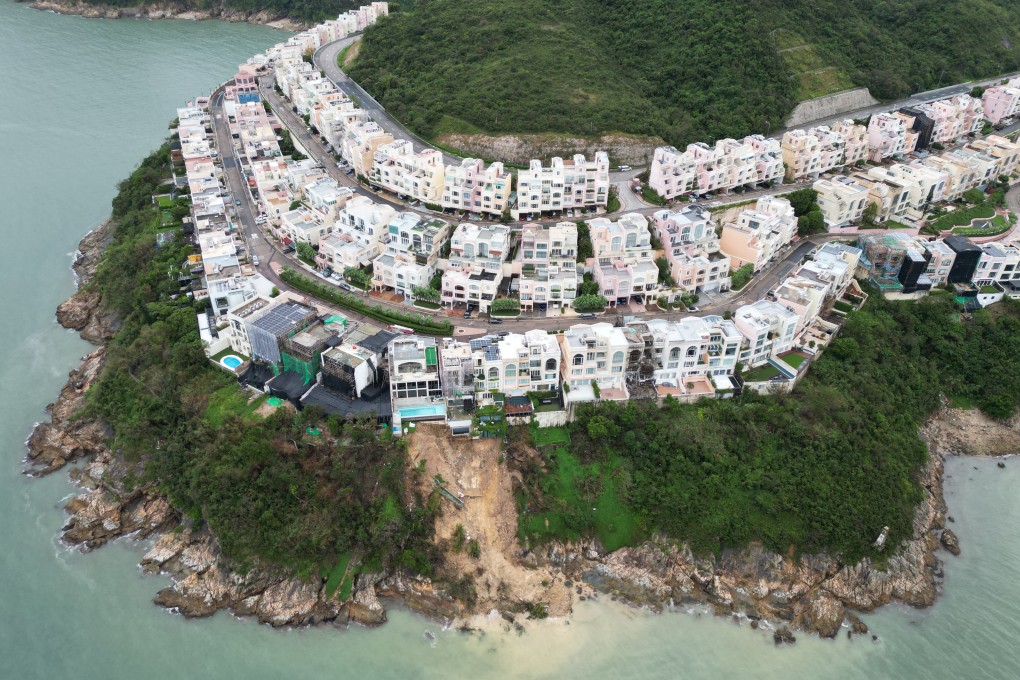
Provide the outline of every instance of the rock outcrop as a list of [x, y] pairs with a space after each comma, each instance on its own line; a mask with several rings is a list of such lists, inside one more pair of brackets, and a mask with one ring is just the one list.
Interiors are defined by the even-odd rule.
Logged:
[[105, 348], [99, 348], [85, 357], [82, 364], [71, 372], [68, 381], [62, 389], [57, 400], [46, 408], [51, 418], [50, 422], [38, 424], [28, 439], [28, 452], [29, 474], [44, 475], [59, 469], [70, 461], [89, 457], [105, 450], [105, 440], [110, 434], [104, 424], [97, 420], [77, 417], [84, 405], [86, 392], [100, 374], [105, 360]]
[[940, 538], [941, 545], [954, 556], [959, 556], [961, 552], [959, 541], [955, 533], [950, 529], [947, 528], [942, 531]]

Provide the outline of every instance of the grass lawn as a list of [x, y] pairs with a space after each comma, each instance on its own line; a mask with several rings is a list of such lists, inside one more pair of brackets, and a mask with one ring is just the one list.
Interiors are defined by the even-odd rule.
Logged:
[[255, 411], [260, 407], [267, 397], [263, 395], [252, 401], [248, 401], [248, 394], [235, 384], [230, 384], [210, 394], [205, 414], [206, 419], [213, 427], [219, 427], [230, 415], [235, 415], [247, 420], [256, 419]]
[[639, 542], [646, 534], [637, 516], [628, 508], [623, 499], [625, 473], [619, 460], [615, 458], [606, 461], [584, 465], [562, 445], [556, 447], [549, 458], [550, 472], [541, 482], [542, 492], [552, 507], [546, 511], [533, 513], [521, 512], [519, 519], [519, 530], [522, 537], [540, 543], [555, 539], [576, 539], [590, 530], [610, 551]]
[[489, 315], [493, 317], [518, 317], [520, 314], [520, 310], [500, 311], [495, 311], [490, 309]]
[[750, 382], [759, 382], [766, 381], [774, 377], [781, 375], [781, 372], [775, 367], [770, 364], [766, 364], [746, 371], [743, 375], [744, 380]]
[[980, 287], [980, 293], [985, 294], [995, 294], [999, 292], [999, 289], [994, 286], [990, 285], [986, 285]]
[[991, 218], [995, 214], [994, 207], [987, 205], [978, 205], [970, 207], [956, 210], [940, 217], [927, 225], [941, 230], [948, 229], [952, 227], [965, 226], [969, 225], [974, 219], [987, 218]]
[[174, 202], [172, 198], [168, 195], [163, 195], [155, 197], [157, 205], [162, 208], [168, 208], [172, 206]]
[[331, 597], [337, 590], [340, 586], [343, 579], [346, 574], [351, 557], [350, 553], [346, 553], [341, 558], [329, 574], [325, 588], [327, 597]]
[[957, 408], [970, 410], [975, 408], [975, 405], [970, 397], [959, 395], [949, 395], [948, 397], [950, 404], [953, 408]]
[[833, 308], [846, 313], [853, 311], [853, 306], [841, 300], [839, 300], [833, 303]]
[[553, 427], [537, 428], [532, 430], [532, 435], [533, 443], [537, 446], [543, 446], [551, 444], [568, 444], [570, 440], [569, 433], [566, 427], [558, 426], [560, 427]]
[[220, 360], [226, 356], [231, 355], [237, 356], [244, 361], [248, 361], [250, 357], [247, 357], [233, 350], [233, 349], [229, 347], [210, 357], [213, 362], [219, 363]]
[[787, 364], [795, 369], [800, 367], [807, 359], [806, 355], [797, 352], [793, 352], [785, 355], [780, 355], [780, 358]]
[[653, 205], [665, 205], [666, 200], [647, 184], [642, 184], [641, 194], [643, 199], [647, 202]]

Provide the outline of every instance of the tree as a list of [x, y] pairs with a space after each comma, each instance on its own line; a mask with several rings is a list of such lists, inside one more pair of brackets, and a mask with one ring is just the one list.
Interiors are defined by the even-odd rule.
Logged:
[[576, 311], [581, 312], [592, 312], [603, 311], [608, 304], [608, 300], [603, 295], [579, 295], [574, 301], [573, 306]]
[[296, 246], [297, 255], [301, 260], [310, 265], [314, 266], [317, 253], [313, 247], [309, 243], [303, 242], [298, 242]]
[[983, 203], [985, 199], [985, 194], [978, 189], [971, 189], [961, 194], [964, 201], [973, 205], [979, 205]]
[[867, 206], [864, 208], [862, 216], [862, 222], [864, 225], [871, 226], [875, 225], [878, 212], [878, 208], [877, 204], [873, 202], [869, 202]]
[[731, 280], [731, 288], [734, 290], [740, 290], [749, 282], [754, 273], [753, 265], [749, 263], [742, 266], [737, 269], [730, 272]]
[[788, 200], [794, 209], [795, 215], [799, 217], [808, 214], [816, 204], [817, 196], [817, 192], [810, 188], [803, 188], [782, 196]]
[[584, 262], [588, 259], [594, 256], [593, 248], [590, 237], [590, 230], [588, 224], [582, 220], [576, 221], [577, 229], [577, 236], [578, 248], [576, 262]]
[[509, 313], [519, 312], [520, 308], [520, 301], [515, 298], [497, 298], [491, 302], [491, 309], [494, 312]]
[[655, 263], [658, 269], [658, 281], [659, 283], [673, 288], [676, 284], [670, 273], [670, 265], [668, 261], [665, 257], [656, 258]]
[[599, 292], [599, 285], [594, 279], [592, 273], [584, 273], [582, 281], [578, 289], [578, 295], [597, 295]]
[[416, 286], [412, 288], [412, 293], [415, 299], [415, 300], [433, 303], [437, 303], [439, 300], [441, 295], [440, 291], [430, 286]]
[[353, 285], [363, 289], [367, 289], [371, 283], [371, 276], [365, 271], [359, 267], [346, 267], [343, 273], [344, 279]]

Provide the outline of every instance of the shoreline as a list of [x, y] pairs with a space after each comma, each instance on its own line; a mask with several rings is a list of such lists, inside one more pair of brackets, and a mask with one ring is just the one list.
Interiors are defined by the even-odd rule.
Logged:
[[248, 23], [293, 32], [304, 30], [310, 26], [264, 11], [254, 12], [220, 6], [207, 9], [192, 8], [177, 2], [144, 2], [138, 5], [129, 7], [58, 0], [30, 0], [26, 3], [33, 9], [89, 19], [127, 19], [150, 20], [172, 19], [197, 21], [212, 20], [221, 20], [233, 23]]
[[[46, 408], [52, 419], [36, 426], [27, 442], [26, 475], [47, 475], [74, 461], [85, 463], [70, 470], [70, 477], [83, 489], [64, 505], [69, 517], [62, 530], [62, 542], [87, 552], [123, 536], [155, 541], [139, 560], [144, 572], [168, 574], [174, 582], [154, 595], [155, 603], [188, 618], [209, 616], [221, 609], [277, 627], [358, 623], [372, 627], [386, 622], [386, 604], [393, 603], [446, 625], [470, 631], [497, 611], [508, 626], [521, 627], [530, 614], [510, 604], [531, 602], [537, 588], [531, 576], [494, 601], [469, 605], [427, 579], [396, 574], [360, 575], [348, 602], [326, 595], [324, 581], [304, 583], [276, 569], [254, 568], [241, 574], [221, 559], [216, 539], [208, 529], [194, 527], [149, 485], [137, 486], [142, 464], [118, 460], [106, 445], [109, 430], [98, 421], [77, 417], [89, 387], [102, 370], [106, 344], [118, 328], [117, 320], [101, 311], [99, 294], [88, 288], [102, 252], [112, 238], [113, 225], [108, 220], [82, 238], [73, 266], [81, 287], [57, 309], [57, 321], [98, 345], [70, 375], [57, 400]], [[773, 631], [776, 644], [795, 641], [794, 631], [834, 637], [846, 626], [849, 633], [866, 634], [867, 626], [854, 615], [894, 602], [925, 608], [937, 600], [943, 577], [940, 549], [959, 555], [959, 541], [946, 526], [942, 463], [948, 455], [1000, 456], [1020, 452], [1020, 415], [1005, 424], [993, 421], [975, 411], [941, 408], [920, 431], [929, 449], [929, 461], [921, 471], [925, 497], [918, 507], [912, 538], [889, 555], [885, 571], [878, 571], [869, 559], [849, 566], [827, 555], [777, 555], [755, 545], [709, 558], [695, 557], [685, 546], [671, 542], [651, 542], [606, 554], [596, 542], [545, 545], [539, 553], [520, 550], [515, 538], [496, 555], [519, 573], [543, 575], [541, 594], [559, 590], [548, 615], [569, 618], [574, 600], [607, 598], [656, 611], [704, 606], [721, 617], [748, 618], [751, 627]], [[487, 519], [516, 522], [502, 511]]]

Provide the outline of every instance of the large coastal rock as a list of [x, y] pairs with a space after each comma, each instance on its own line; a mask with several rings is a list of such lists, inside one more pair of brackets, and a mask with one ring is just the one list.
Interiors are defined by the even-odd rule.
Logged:
[[99, 376], [105, 361], [105, 348], [99, 348], [85, 357], [82, 364], [72, 371], [57, 400], [46, 408], [51, 417], [50, 422], [38, 424], [28, 439], [27, 461], [30, 465], [29, 474], [45, 475], [63, 467], [67, 462], [92, 456], [105, 450], [105, 442], [110, 433], [104, 424], [97, 420], [77, 417], [84, 405], [86, 392]]

